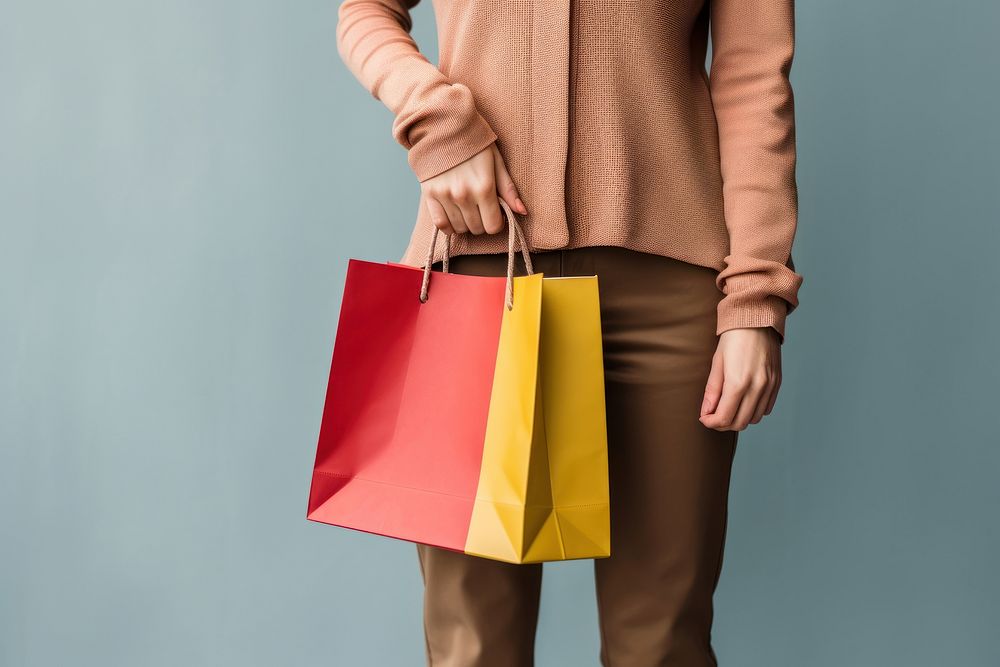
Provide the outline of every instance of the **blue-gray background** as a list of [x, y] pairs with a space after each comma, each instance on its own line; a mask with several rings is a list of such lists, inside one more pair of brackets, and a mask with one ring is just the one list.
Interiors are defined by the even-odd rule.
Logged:
[[[335, 1], [4, 1], [0, 33], [0, 664], [7, 666], [423, 665], [420, 579], [413, 545], [305, 522], [306, 493], [347, 257], [397, 259], [414, 218], [419, 188], [390, 132], [391, 117], [346, 71], [335, 52]], [[1000, 664], [1000, 527], [1000, 444], [997, 437], [1000, 138], [995, 36], [1000, 8], [994, 0], [969, 0], [960, 7], [922, 0], [799, 0], [796, 84], [802, 213], [794, 256], [806, 280], [785, 347], [785, 384], [775, 415], [743, 434], [734, 475], [726, 566], [717, 598], [717, 644], [722, 663], [736, 667], [993, 666]], [[597, 636], [591, 562], [547, 565], [538, 651], [540, 666], [596, 665]], [[427, 2], [415, 11], [417, 39], [434, 58], [434, 17]]]

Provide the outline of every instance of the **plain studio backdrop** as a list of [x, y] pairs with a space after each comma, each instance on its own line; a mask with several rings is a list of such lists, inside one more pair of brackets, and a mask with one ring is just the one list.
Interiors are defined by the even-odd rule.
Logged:
[[[0, 47], [0, 664], [7, 666], [422, 665], [421, 583], [414, 545], [305, 521], [307, 494], [347, 258], [398, 260], [415, 218], [419, 187], [390, 131], [391, 115], [352, 78], [336, 54], [334, 0], [2, 1]], [[1000, 101], [995, 44], [1000, 5], [993, 0], [952, 4], [919, 0], [799, 0], [795, 67], [801, 213], [794, 255], [805, 280], [800, 308], [789, 320], [784, 384], [775, 415], [741, 435], [734, 473], [726, 562], [717, 597], [716, 641], [722, 664], [737, 667], [990, 667], [1000, 664], [999, 408]], [[598, 634], [591, 561], [547, 565], [537, 654], [540, 667], [597, 665]], [[415, 11], [415, 35], [434, 60], [434, 17], [426, 0]]]

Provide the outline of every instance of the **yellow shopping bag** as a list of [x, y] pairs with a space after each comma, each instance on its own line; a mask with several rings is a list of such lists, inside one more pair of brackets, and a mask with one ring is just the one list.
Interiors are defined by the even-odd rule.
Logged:
[[[467, 553], [520, 563], [610, 556], [609, 489], [603, 359], [597, 276], [548, 278], [537, 274], [512, 279], [517, 306], [504, 311], [478, 489], [465, 549]], [[530, 260], [524, 252], [529, 273]]]

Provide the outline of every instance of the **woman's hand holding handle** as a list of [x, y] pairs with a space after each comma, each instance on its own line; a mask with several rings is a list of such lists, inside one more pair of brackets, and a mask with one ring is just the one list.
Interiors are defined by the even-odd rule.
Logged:
[[447, 234], [459, 234], [468, 231], [475, 235], [497, 233], [504, 229], [505, 221], [497, 199], [501, 197], [513, 210], [523, 215], [527, 214], [527, 210], [518, 193], [497, 147], [495, 142], [467, 160], [421, 183], [421, 203], [425, 206], [435, 227]]

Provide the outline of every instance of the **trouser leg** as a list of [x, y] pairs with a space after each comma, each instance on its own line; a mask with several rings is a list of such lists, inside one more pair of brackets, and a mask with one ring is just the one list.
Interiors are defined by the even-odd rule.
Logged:
[[599, 275], [605, 355], [611, 503], [611, 558], [594, 560], [602, 640], [601, 661], [607, 667], [673, 666], [696, 667], [717, 665], [711, 645], [712, 597], [721, 568], [731, 467], [736, 445], [736, 433], [709, 430], [697, 420], [715, 346], [716, 305], [721, 296], [714, 283], [714, 271], [675, 260], [614, 248], [592, 248], [565, 252], [565, 275]]
[[[424, 626], [428, 666], [434, 667], [531, 667], [534, 663], [534, 649], [542, 576], [542, 564], [513, 564], [465, 554], [432, 546], [418, 544], [417, 549], [424, 586]], [[501, 276], [506, 275], [507, 259], [505, 255], [472, 255], [453, 258], [451, 272], [470, 275]], [[533, 259], [538, 271], [550, 273], [558, 267], [558, 260], [544, 253]], [[523, 275], [523, 263], [518, 260], [518, 272]]]
[[417, 550], [425, 588], [424, 601], [424, 626], [428, 666], [436, 667], [532, 667], [542, 574], [542, 564], [517, 565], [469, 555], [432, 546], [417, 544]]

